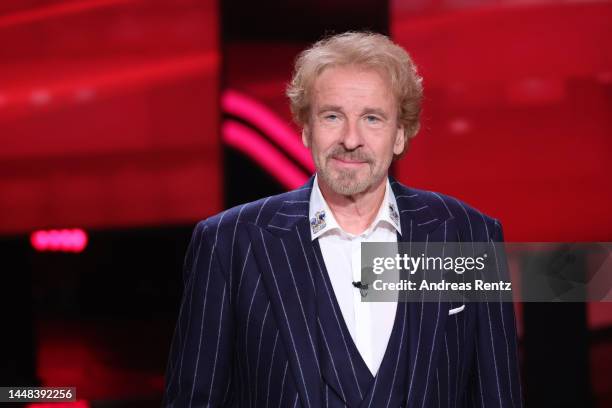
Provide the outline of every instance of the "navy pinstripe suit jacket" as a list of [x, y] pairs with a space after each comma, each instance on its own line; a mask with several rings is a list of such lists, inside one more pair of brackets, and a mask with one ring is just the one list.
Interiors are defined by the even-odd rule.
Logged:
[[[450, 315], [447, 311], [460, 305], [441, 302], [399, 302], [393, 330], [378, 375], [372, 376], [351, 338], [334, 295], [317, 240], [311, 241], [308, 216], [309, 197], [313, 181], [313, 177], [303, 188], [230, 209], [199, 223], [195, 229], [185, 261], [183, 298], [169, 356], [163, 406], [168, 407], [405, 407], [522, 407], [522, 399], [518, 370], [515, 324], [512, 303], [466, 303], [462, 312]], [[503, 240], [501, 226], [497, 221], [451, 197], [405, 187], [391, 178], [391, 183], [401, 215], [402, 234], [397, 241], [430, 242], [486, 242]]]

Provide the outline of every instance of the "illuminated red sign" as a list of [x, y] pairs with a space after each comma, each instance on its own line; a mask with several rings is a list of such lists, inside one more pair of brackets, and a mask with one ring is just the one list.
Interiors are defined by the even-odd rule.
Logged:
[[85, 231], [81, 229], [76, 228], [74, 229], [63, 229], [41, 230], [33, 232], [30, 237], [30, 241], [34, 249], [38, 251], [50, 251], [73, 252], [77, 253], [83, 251], [87, 245], [88, 241], [88, 237]]

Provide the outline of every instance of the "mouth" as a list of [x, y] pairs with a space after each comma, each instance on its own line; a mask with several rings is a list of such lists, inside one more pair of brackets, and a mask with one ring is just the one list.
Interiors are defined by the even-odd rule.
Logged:
[[353, 160], [344, 158], [336, 157], [332, 157], [332, 158], [337, 165], [344, 167], [355, 168], [368, 163], [366, 162], [368, 161], [360, 160]]

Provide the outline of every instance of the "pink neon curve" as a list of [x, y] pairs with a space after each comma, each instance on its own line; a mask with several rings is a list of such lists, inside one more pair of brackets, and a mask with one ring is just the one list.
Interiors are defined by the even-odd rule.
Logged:
[[222, 109], [226, 112], [241, 118], [254, 125], [269, 137], [282, 148], [295, 160], [311, 172], [314, 172], [314, 165], [309, 150], [301, 143], [301, 139], [289, 126], [279, 119], [278, 115], [262, 104], [251, 98], [234, 90], [226, 90], [223, 94], [221, 100]]
[[259, 165], [276, 178], [288, 189], [294, 189], [304, 184], [308, 178], [306, 174], [255, 131], [236, 121], [228, 120], [223, 123], [222, 128], [222, 136], [223, 140], [227, 145], [235, 148], [255, 160]]

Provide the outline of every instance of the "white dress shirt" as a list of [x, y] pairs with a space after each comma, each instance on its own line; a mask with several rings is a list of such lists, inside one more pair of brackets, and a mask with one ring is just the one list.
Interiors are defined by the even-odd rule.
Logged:
[[325, 200], [318, 186], [318, 177], [315, 176], [309, 204], [309, 218], [311, 222], [311, 238], [319, 240], [322, 254], [336, 298], [353, 341], [371, 372], [375, 376], [383, 359], [394, 324], [397, 302], [362, 302], [360, 290], [351, 283], [361, 281], [361, 242], [397, 242], [396, 232], [401, 233], [396, 201], [388, 179], [383, 200], [374, 221], [363, 233], [356, 235], [346, 232], [340, 227]]

